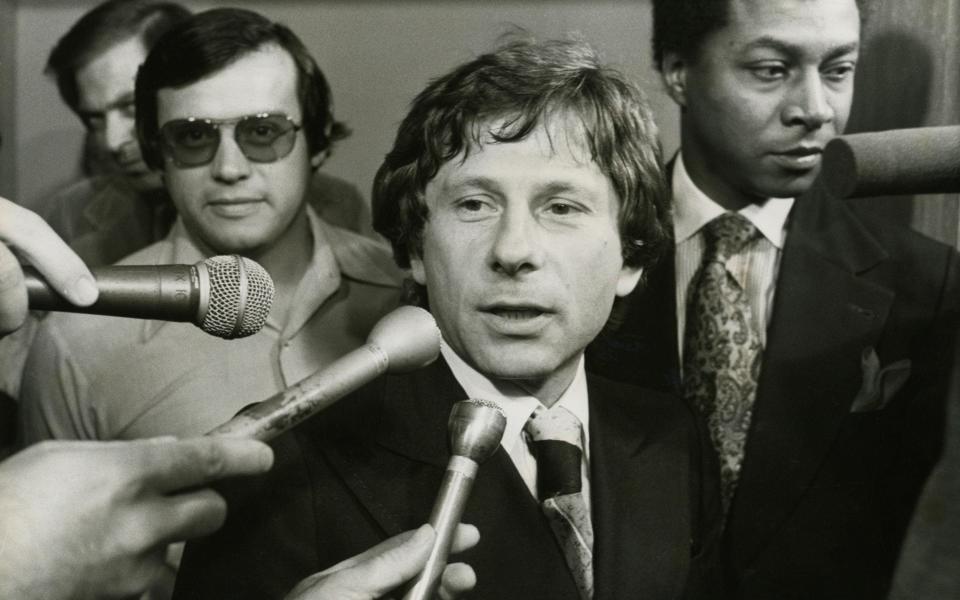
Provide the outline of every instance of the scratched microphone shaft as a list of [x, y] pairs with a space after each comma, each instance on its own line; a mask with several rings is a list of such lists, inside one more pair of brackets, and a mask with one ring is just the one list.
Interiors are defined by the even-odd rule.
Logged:
[[347, 354], [298, 383], [261, 402], [247, 406], [229, 421], [210, 431], [207, 435], [250, 438], [266, 441], [272, 439], [329, 406], [364, 383], [386, 372], [389, 362], [387, 355], [376, 345], [369, 343]]

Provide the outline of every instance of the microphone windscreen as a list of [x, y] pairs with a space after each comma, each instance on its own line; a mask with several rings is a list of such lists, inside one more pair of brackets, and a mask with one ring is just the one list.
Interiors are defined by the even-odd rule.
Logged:
[[821, 180], [828, 192], [839, 198], [874, 196], [950, 193], [960, 192], [960, 126], [943, 126], [892, 130], [880, 132], [852, 134], [836, 138], [827, 144], [824, 151]]
[[207, 312], [198, 325], [206, 333], [227, 339], [231, 339], [249, 336], [259, 331], [265, 324], [271, 308], [275, 290], [272, 279], [262, 266], [252, 260], [234, 255], [224, 255], [207, 258], [202, 264], [209, 278], [209, 296]]

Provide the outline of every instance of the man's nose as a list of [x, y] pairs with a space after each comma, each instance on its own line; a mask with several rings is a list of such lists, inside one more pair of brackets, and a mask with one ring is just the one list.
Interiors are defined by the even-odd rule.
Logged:
[[790, 95], [783, 111], [782, 118], [785, 125], [789, 126], [800, 125], [809, 130], [815, 130], [834, 120], [835, 113], [830, 102], [829, 93], [818, 69], [810, 68], [805, 71]]
[[221, 130], [219, 146], [211, 164], [211, 173], [215, 180], [230, 183], [247, 178], [251, 172], [250, 160], [245, 156], [232, 135], [232, 131]]
[[514, 275], [539, 268], [541, 261], [541, 250], [538, 227], [535, 218], [525, 206], [513, 208], [509, 206], [498, 220], [491, 250], [491, 262], [494, 270], [508, 275]]
[[106, 114], [105, 119], [104, 140], [107, 150], [114, 154], [121, 152], [122, 148], [129, 144], [136, 144], [135, 121], [133, 118], [120, 114], [116, 111], [111, 111]]

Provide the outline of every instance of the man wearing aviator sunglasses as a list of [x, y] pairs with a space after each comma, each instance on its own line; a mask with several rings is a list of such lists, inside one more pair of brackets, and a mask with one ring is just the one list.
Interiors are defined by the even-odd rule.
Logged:
[[93, 438], [134, 438], [171, 434], [182, 436], [201, 434], [231, 417], [242, 406], [267, 398], [363, 343], [374, 322], [398, 304], [400, 278], [387, 246], [324, 222], [308, 201], [313, 173], [348, 130], [334, 118], [328, 84], [322, 72], [294, 32], [251, 11], [221, 8], [194, 15], [160, 38], [138, 72], [135, 97], [137, 131], [146, 164], [160, 173], [180, 216], [168, 236], [127, 259], [140, 264], [193, 263], [215, 254], [238, 254], [257, 260], [271, 275], [278, 291], [266, 327], [252, 337], [227, 342], [207, 335], [188, 324], [102, 319], [86, 315], [52, 315], [41, 326], [25, 372], [22, 428], [27, 443], [50, 437]]

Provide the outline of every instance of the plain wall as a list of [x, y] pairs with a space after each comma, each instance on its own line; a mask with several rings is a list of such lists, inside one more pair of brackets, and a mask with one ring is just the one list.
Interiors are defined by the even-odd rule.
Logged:
[[[324, 169], [354, 183], [367, 197], [375, 173], [413, 96], [430, 80], [459, 63], [491, 48], [503, 32], [516, 24], [544, 39], [578, 31], [601, 51], [605, 59], [642, 84], [660, 122], [665, 146], [671, 152], [678, 144], [678, 116], [672, 101], [663, 93], [659, 78], [652, 68], [649, 47], [650, 1], [571, 2], [530, 0], [471, 2], [447, 0], [411, 1], [241, 2], [182, 2], [196, 11], [216, 6], [241, 6], [253, 9], [290, 26], [303, 40], [329, 78], [335, 100], [335, 114], [353, 128], [353, 135], [338, 146]], [[33, 207], [50, 192], [79, 176], [83, 131], [79, 122], [60, 100], [53, 82], [41, 73], [51, 47], [69, 26], [100, 0], [29, 2], [15, 2], [15, 45], [14, 144], [17, 150], [13, 158], [17, 175], [9, 193], [22, 204]]]

